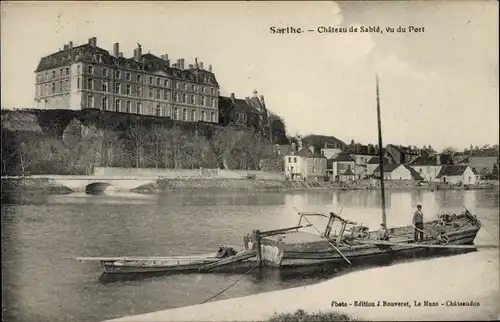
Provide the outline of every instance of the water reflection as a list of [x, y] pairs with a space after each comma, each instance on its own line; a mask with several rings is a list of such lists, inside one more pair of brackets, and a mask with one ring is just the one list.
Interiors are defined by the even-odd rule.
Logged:
[[[147, 279], [134, 279], [113, 283], [102, 283], [98, 279], [102, 271], [98, 263], [77, 262], [69, 258], [75, 256], [161, 256], [194, 254], [213, 251], [222, 245], [242, 245], [242, 236], [254, 229], [267, 230], [297, 225], [299, 217], [296, 211], [336, 212], [349, 219], [377, 229], [381, 220], [380, 191], [317, 191], [282, 193], [278, 192], [247, 193], [237, 192], [186, 191], [157, 195], [126, 194], [116, 193], [110, 196], [88, 196], [84, 194], [73, 194], [61, 196], [24, 196], [17, 203], [2, 206], [2, 264], [4, 305], [6, 316], [25, 321], [93, 321], [199, 303], [241, 276], [206, 274], [159, 276]], [[476, 240], [478, 244], [498, 242], [498, 191], [485, 191], [393, 192], [387, 191], [387, 219], [390, 226], [410, 224], [416, 204], [423, 204], [425, 216], [430, 219], [443, 208], [459, 213], [464, 205], [479, 216], [486, 218]], [[280, 271], [262, 271], [242, 280], [220, 298], [239, 296], [308, 284], [349, 271], [335, 268], [317, 273]], [[310, 220], [319, 228], [323, 228], [327, 220], [316, 218]]]

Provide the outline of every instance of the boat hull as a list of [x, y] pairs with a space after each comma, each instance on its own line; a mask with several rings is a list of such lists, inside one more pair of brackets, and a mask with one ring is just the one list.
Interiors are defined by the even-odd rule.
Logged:
[[[414, 228], [410, 226], [397, 228], [391, 230], [394, 236], [391, 241], [395, 245], [376, 245], [377, 237], [365, 239], [371, 244], [362, 243], [360, 238], [358, 244], [355, 238], [350, 245], [337, 244], [338, 250], [353, 264], [364, 264], [372, 260], [380, 260], [398, 258], [410, 258], [443, 253], [451, 253], [449, 249], [443, 248], [430, 248], [429, 245], [442, 245], [472, 245], [480, 228], [479, 220], [475, 222], [461, 216], [454, 224], [456, 226], [440, 227], [436, 221], [426, 223], [424, 229], [426, 237], [423, 242], [415, 243], [413, 237]], [[263, 266], [285, 268], [309, 266], [328, 264], [346, 264], [346, 260], [330, 244], [334, 238], [329, 241], [318, 235], [297, 231], [260, 238], [260, 256], [262, 260]], [[258, 246], [252, 235], [246, 235], [244, 242], [247, 249]], [[442, 240], [438, 235], [446, 237], [446, 244]]]

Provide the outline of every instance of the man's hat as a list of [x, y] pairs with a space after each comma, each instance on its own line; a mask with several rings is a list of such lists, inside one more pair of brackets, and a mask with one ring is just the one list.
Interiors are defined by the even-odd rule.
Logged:
[[421, 205], [417, 205], [417, 208], [422, 208], [422, 206]]
[[385, 224], [383, 223], [379, 224], [383, 227], [385, 227]]

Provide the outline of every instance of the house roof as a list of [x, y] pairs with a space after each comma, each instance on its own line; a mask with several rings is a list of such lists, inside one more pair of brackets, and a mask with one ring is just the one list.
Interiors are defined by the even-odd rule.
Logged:
[[386, 147], [391, 147], [397, 150], [398, 152], [406, 154], [414, 155], [418, 155], [419, 153], [419, 151], [415, 150], [408, 146], [408, 147], [400, 145], [396, 145], [390, 144]]
[[355, 162], [353, 158], [351, 157], [349, 153], [345, 152], [342, 152], [338, 154], [334, 157], [330, 159], [334, 160], [332, 161], [335, 162]]
[[235, 112], [241, 113], [254, 114], [259, 114], [259, 112], [249, 104], [246, 100], [242, 99], [239, 99], [235, 98], [234, 101], [229, 97], [220, 96], [219, 99], [219, 109], [229, 108], [230, 109]]
[[438, 166], [437, 161], [435, 156], [431, 157], [420, 156], [410, 162], [409, 163], [410, 166]]
[[[402, 164], [384, 164], [384, 173], [390, 173], [400, 166]], [[380, 166], [378, 166], [374, 171], [375, 172], [379, 172], [380, 174]]]
[[463, 174], [468, 167], [468, 165], [444, 165], [441, 169], [439, 173], [435, 178], [439, 178], [443, 176], [458, 176]]
[[348, 145], [346, 149], [350, 154], [365, 155], [377, 155], [378, 153], [376, 150], [375, 146], [369, 145], [364, 145], [357, 143], [353, 144], [355, 145]]
[[264, 111], [266, 110], [265, 103], [261, 101], [258, 97], [254, 96], [250, 98], [247, 101], [248, 104], [259, 113]]
[[299, 151], [298, 151], [297, 155], [302, 157], [315, 158], [322, 158], [326, 159], [327, 158], [317, 152], [313, 153], [310, 149], [309, 146], [306, 146]]
[[[372, 157], [370, 160], [369, 160], [367, 164], [378, 164], [380, 163], [379, 161], [379, 157], [377, 156]], [[384, 160], [384, 164], [388, 164], [389, 163], [389, 159], [385, 157], [383, 158]]]
[[498, 157], [490, 157], [484, 156], [486, 157], [481, 157], [471, 156], [468, 163], [471, 168], [475, 168], [477, 170], [483, 169], [485, 168], [491, 170], [493, 169], [494, 165], [494, 164], [498, 164]]
[[183, 79], [194, 82], [218, 86], [218, 83], [214, 74], [209, 71], [196, 68], [183, 70], [169, 66], [168, 61], [149, 53], [141, 55], [141, 61], [137, 61], [132, 58], [116, 57], [112, 55], [106, 50], [96, 46], [94, 47], [88, 43], [78, 46], [57, 52], [41, 58], [35, 72], [62, 67], [66, 67], [75, 62], [82, 61], [92, 62], [96, 64], [101, 64], [110, 66], [111, 68], [118, 67], [125, 69], [146, 71], [151, 73], [162, 72], [174, 78]]
[[352, 171], [350, 167], [348, 167], [342, 175], [354, 175], [356, 174]]
[[318, 147], [324, 147], [326, 142], [330, 147], [336, 147], [342, 149], [344, 149], [346, 145], [344, 142], [336, 137], [332, 136], [318, 135], [312, 134], [305, 136], [302, 140], [302, 141], [314, 145]]
[[414, 180], [424, 180], [424, 177], [418, 172], [414, 169], [407, 165], [404, 165], [410, 172]]

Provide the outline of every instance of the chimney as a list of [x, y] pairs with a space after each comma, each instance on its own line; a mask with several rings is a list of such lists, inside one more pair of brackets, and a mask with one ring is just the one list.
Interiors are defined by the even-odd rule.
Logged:
[[73, 47], [73, 43], [71, 40], [69, 43], [69, 49], [72, 49]]
[[253, 93], [254, 95], [254, 97], [258, 97], [258, 93], [256, 89], [255, 89]]
[[119, 57], [119, 43], [114, 43], [113, 48], [113, 54], [115, 57]]
[[91, 37], [93, 38], [90, 38], [88, 42], [90, 46], [94, 48], [97, 47], [97, 38], [95, 37]]
[[298, 137], [297, 139], [298, 145], [297, 143], [298, 147], [298, 151], [302, 150], [302, 141], [300, 137]]
[[203, 69], [203, 62], [200, 62], [199, 65], [199, 67], [202, 71]]
[[291, 144], [291, 151], [294, 152], [296, 151], [296, 145], [293, 141]]
[[310, 145], [309, 147], [309, 151], [310, 150], [313, 155], [314, 153], [314, 149], [315, 151], [314, 146]]
[[177, 65], [175, 62], [173, 65], [172, 63], [172, 68], [176, 68], [177, 70]]
[[212, 65], [209, 65], [208, 71], [211, 72], [212, 72]]
[[66, 45], [63, 46], [63, 50], [68, 50], [69, 49], [69, 45], [64, 44]]
[[134, 60], [138, 62], [142, 61], [141, 60], [142, 54], [142, 46], [140, 44], [136, 44], [138, 45], [137, 47], [134, 51]]
[[184, 70], [184, 66], [185, 68], [184, 64], [184, 60], [185, 62], [184, 58], [181, 58], [180, 61], [180, 69], [183, 70]]
[[232, 102], [234, 103], [235, 99], [235, 94], [233, 93], [231, 93], [230, 96]]
[[170, 66], [170, 60], [167, 59], [166, 62], [166, 64], [169, 68]]
[[123, 54], [124, 53], [120, 52], [118, 53], [118, 57], [123, 58]]
[[176, 66], [176, 68], [181, 69], [181, 59], [177, 59], [177, 63], [175, 64]]
[[199, 58], [195, 58], [194, 68], [195, 66], [195, 68], [199, 68], [198, 59]]
[[436, 163], [437, 165], [441, 165], [441, 156], [440, 154], [436, 154]]
[[189, 64], [188, 66], [191, 71], [193, 68], [193, 64]]

